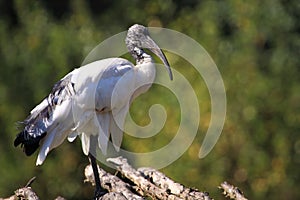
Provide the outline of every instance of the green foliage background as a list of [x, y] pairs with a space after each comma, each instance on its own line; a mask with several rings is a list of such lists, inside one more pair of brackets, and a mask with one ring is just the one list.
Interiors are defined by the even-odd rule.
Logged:
[[[33, 187], [42, 199], [53, 199], [60, 194], [69, 199], [91, 199], [94, 189], [88, 184], [83, 183], [83, 170], [88, 161], [81, 151], [81, 145], [79, 139], [71, 144], [67, 142], [49, 154], [45, 163], [39, 167], [35, 167], [36, 154], [27, 158], [20, 150], [13, 147], [13, 140], [18, 132], [16, 122], [23, 120], [34, 106], [42, 100], [50, 91], [54, 83], [74, 68], [80, 66], [86, 54], [107, 37], [125, 30], [135, 22], [149, 26], [160, 26], [179, 31], [195, 39], [208, 51], [216, 63], [224, 79], [227, 95], [227, 118], [221, 137], [212, 152], [205, 159], [198, 160], [198, 151], [210, 120], [210, 99], [204, 82], [194, 75], [195, 71], [187, 62], [167, 53], [172, 67], [184, 74], [191, 82], [200, 100], [201, 116], [199, 132], [193, 144], [182, 157], [162, 171], [177, 181], [189, 186], [208, 191], [216, 199], [222, 198], [217, 186], [225, 180], [240, 187], [250, 199], [300, 199], [300, 175], [299, 171], [300, 157], [300, 63], [299, 59], [300, 45], [300, 2], [295, 0], [251, 1], [231, 0], [227, 1], [165, 0], [141, 1], [78, 0], [70, 1], [43, 1], [0, 0], [0, 125], [1, 129], [0, 150], [0, 197], [10, 196], [14, 190], [23, 185], [33, 176], [38, 176]], [[138, 124], [144, 125], [149, 122], [148, 109], [151, 103], [159, 103], [165, 106], [169, 116], [166, 125], [160, 134], [145, 141], [125, 136], [123, 147], [135, 151], [147, 152], [154, 146], [158, 148], [169, 142], [177, 131], [180, 111], [176, 111], [177, 101], [172, 99], [172, 95], [155, 86], [147, 94], [143, 95], [132, 105], [131, 114]], [[161, 94], [159, 100], [152, 97], [154, 93]]]

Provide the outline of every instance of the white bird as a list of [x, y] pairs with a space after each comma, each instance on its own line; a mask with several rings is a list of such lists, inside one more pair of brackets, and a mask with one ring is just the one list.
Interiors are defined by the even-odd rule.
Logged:
[[124, 58], [108, 58], [91, 63], [76, 69], [69, 73], [63, 78], [55, 84], [50, 94], [38, 105], [31, 111], [29, 116], [23, 122], [24, 128], [17, 136], [14, 142], [15, 147], [21, 144], [26, 155], [32, 155], [41, 145], [36, 164], [41, 165], [50, 151], [60, 145], [67, 137], [69, 141], [73, 141], [77, 135], [81, 137], [82, 148], [85, 155], [89, 156], [90, 161], [93, 168], [96, 184], [95, 199], [103, 195], [98, 172], [95, 155], [97, 142], [104, 155], [106, 151], [110, 137], [116, 150], [119, 150], [123, 135], [123, 128], [125, 117], [128, 112], [130, 104], [138, 95], [145, 92], [149, 89], [155, 78], [155, 65], [150, 55], [146, 54], [143, 49], [146, 48], [150, 50], [160, 58], [168, 71], [171, 81], [172, 79], [172, 73], [168, 62], [164, 54], [154, 41], [150, 37], [147, 28], [141, 25], [135, 24], [129, 28], [125, 41], [128, 49], [131, 54], [136, 61], [136, 66]]

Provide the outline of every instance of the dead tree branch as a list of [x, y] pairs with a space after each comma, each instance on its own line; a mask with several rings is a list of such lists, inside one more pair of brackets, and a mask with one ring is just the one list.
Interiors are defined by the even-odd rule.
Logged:
[[229, 199], [242, 200], [246, 200], [248, 199], [244, 197], [243, 193], [239, 188], [234, 186], [230, 184], [225, 181], [226, 182], [220, 183], [222, 184], [218, 187], [221, 189], [223, 189], [223, 193], [225, 196], [231, 198]]
[[172, 199], [176, 200], [179, 199], [193, 199], [206, 200], [211, 199], [206, 192], [200, 192], [195, 189], [187, 188], [180, 184], [175, 182], [166, 176], [162, 173], [154, 169], [148, 168], [142, 168], [135, 170], [132, 166], [128, 164], [127, 159], [120, 157], [115, 158], [110, 158], [106, 160], [115, 165], [120, 173], [124, 176], [130, 180], [141, 190], [147, 195], [153, 197], [157, 199], [167, 200]]
[[34, 177], [30, 179], [25, 186], [25, 187], [18, 189], [13, 193], [15, 194], [7, 198], [0, 198], [0, 200], [17, 200], [15, 199], [22, 200], [39, 200], [39, 198], [36, 194], [32, 189], [30, 186], [34, 181], [36, 177]]
[[[116, 199], [138, 199], [136, 200], [143, 199], [143, 198], [138, 195], [133, 193], [134, 189], [130, 184], [126, 183], [122, 180], [116, 176], [113, 175], [105, 171], [98, 166], [98, 169], [101, 182], [101, 186], [105, 189], [109, 191], [109, 193], [103, 196], [102, 199], [110, 199], [111, 195], [113, 195], [115, 200]], [[88, 165], [85, 169], [85, 178], [86, 176], [85, 182], [91, 182], [93, 186], [94, 184], [95, 186], [95, 181], [93, 171], [91, 165]], [[114, 194], [110, 194], [110, 193], [113, 193]]]
[[[5, 198], [0, 198], [0, 200], [39, 200], [39, 198], [36, 193], [35, 193], [31, 187], [31, 184], [35, 181], [36, 177], [32, 177], [23, 188], [20, 188], [16, 190], [12, 196]], [[62, 197], [58, 197], [54, 200], [66, 200]]]
[[[99, 199], [103, 200], [107, 200], [111, 199], [124, 200], [130, 199], [141, 200], [147, 197], [152, 199], [171, 200], [180, 200], [184, 199], [189, 200], [210, 200], [209, 194], [206, 192], [201, 192], [196, 189], [186, 187], [183, 185], [174, 181], [161, 172], [151, 168], [143, 168], [135, 169], [129, 164], [125, 158], [122, 157], [110, 158], [106, 160], [113, 164], [117, 169], [119, 176], [113, 175], [98, 167], [98, 169], [102, 187], [109, 191]], [[0, 198], [0, 200], [40, 200], [36, 193], [32, 190], [31, 185], [35, 178], [35, 177], [28, 181], [25, 187], [16, 190], [12, 196], [7, 198]], [[223, 189], [223, 194], [227, 197], [238, 200], [248, 200], [238, 188], [225, 182], [223, 182], [219, 188]], [[86, 178], [84, 182], [90, 182], [93, 186], [95, 183], [93, 172], [91, 165], [88, 165], [85, 169], [84, 173]], [[64, 197], [58, 197], [54, 200], [64, 200]]]

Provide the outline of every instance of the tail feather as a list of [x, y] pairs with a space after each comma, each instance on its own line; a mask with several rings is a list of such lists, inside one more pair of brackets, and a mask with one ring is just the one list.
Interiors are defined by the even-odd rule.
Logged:
[[14, 146], [16, 147], [20, 145], [23, 149], [23, 150], [27, 156], [29, 156], [31, 155], [38, 149], [40, 141], [46, 134], [46, 132], [40, 135], [41, 136], [35, 136], [37, 135], [32, 136], [25, 128], [23, 131], [19, 133], [14, 141]]

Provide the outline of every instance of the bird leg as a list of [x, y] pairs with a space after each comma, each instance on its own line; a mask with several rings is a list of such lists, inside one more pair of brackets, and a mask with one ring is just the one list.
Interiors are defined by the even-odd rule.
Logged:
[[95, 156], [93, 155], [97, 155], [96, 152], [97, 144], [97, 140], [95, 136], [90, 136], [90, 146], [89, 155], [88, 153], [89, 160], [93, 170], [95, 181], [96, 188], [95, 190], [94, 199], [97, 200], [106, 193], [105, 189], [102, 188], [101, 185], [100, 179], [97, 162]]
[[89, 160], [90, 162], [93, 170], [95, 181], [96, 188], [95, 190], [94, 199], [96, 200], [100, 199], [98, 198], [102, 196], [107, 192], [101, 187], [100, 179], [99, 175], [98, 168], [97, 164], [96, 159], [91, 153], [88, 154]]

